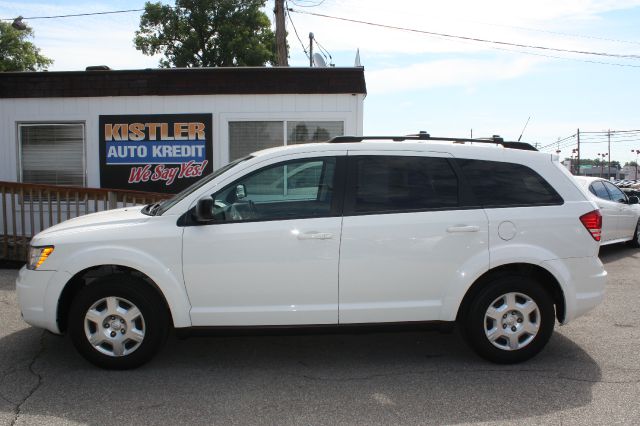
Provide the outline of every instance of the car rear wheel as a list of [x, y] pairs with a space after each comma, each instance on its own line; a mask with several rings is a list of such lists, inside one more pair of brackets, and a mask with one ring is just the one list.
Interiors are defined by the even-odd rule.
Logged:
[[533, 357], [543, 349], [552, 334], [555, 323], [553, 301], [549, 294], [536, 281], [524, 276], [514, 275], [505, 275], [488, 282], [472, 301], [463, 319], [463, 325], [468, 343], [482, 357], [493, 362], [507, 364], [521, 362]]
[[82, 289], [72, 303], [69, 316], [69, 332], [74, 345], [81, 355], [94, 364], [104, 369], [128, 369], [138, 367], [151, 359], [160, 349], [166, 338], [169, 326], [167, 309], [159, 294], [146, 283], [127, 275], [119, 274], [99, 279]]

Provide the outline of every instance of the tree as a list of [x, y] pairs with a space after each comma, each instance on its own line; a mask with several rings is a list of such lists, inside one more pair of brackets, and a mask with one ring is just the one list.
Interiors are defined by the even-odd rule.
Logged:
[[40, 54], [40, 49], [26, 39], [33, 37], [33, 33], [32, 29], [27, 27], [25, 30], [18, 30], [12, 27], [10, 23], [0, 21], [0, 72], [15, 71], [36, 71], [46, 69], [54, 61]]
[[261, 9], [265, 4], [265, 0], [176, 0], [175, 7], [157, 3], [147, 2], [134, 41], [136, 48], [147, 55], [163, 54], [164, 58], [160, 60], [160, 67], [166, 67], [262, 66], [268, 63], [275, 64], [275, 39], [269, 18]]

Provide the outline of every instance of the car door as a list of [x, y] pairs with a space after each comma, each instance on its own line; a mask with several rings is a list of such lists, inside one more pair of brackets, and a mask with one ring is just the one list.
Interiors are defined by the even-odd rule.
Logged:
[[461, 209], [457, 176], [447, 154], [406, 151], [401, 154], [391, 154], [387, 151], [358, 151], [349, 153], [347, 188], [345, 199], [340, 264], [340, 323], [366, 323], [439, 320], [447, 291], [465, 280], [466, 268], [471, 258], [480, 265], [488, 266], [487, 219], [483, 209]]
[[[192, 306], [191, 317], [194, 326], [241, 325], [332, 324], [338, 322], [338, 268], [341, 221], [340, 213], [342, 198], [340, 181], [344, 180], [344, 153], [303, 158], [285, 157], [274, 163], [263, 166], [227, 184], [213, 194], [215, 220], [211, 223], [186, 225], [183, 236], [183, 266], [185, 283]], [[295, 188], [289, 191], [290, 170], [296, 170]]]
[[618, 203], [611, 200], [611, 195], [607, 190], [602, 180], [596, 180], [589, 185], [589, 191], [596, 197], [595, 200], [601, 212], [602, 218], [602, 222], [601, 243], [606, 243], [620, 238], [619, 223], [619, 219], [620, 213]]
[[603, 182], [609, 193], [613, 202], [615, 202], [618, 210], [618, 239], [630, 239], [634, 237], [636, 227], [638, 220], [637, 206], [630, 205], [628, 201], [628, 197], [616, 186], [609, 182]]

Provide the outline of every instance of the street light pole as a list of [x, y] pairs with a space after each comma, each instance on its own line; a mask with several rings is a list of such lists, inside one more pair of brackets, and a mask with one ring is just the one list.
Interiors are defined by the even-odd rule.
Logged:
[[632, 149], [631, 151], [632, 153], [636, 153], [636, 157], [635, 168], [636, 169], [635, 174], [635, 180], [639, 179], [638, 178], [638, 154], [640, 154], [640, 149]]
[[605, 153], [598, 153], [597, 155], [600, 157], [602, 157], [601, 167], [601, 171], [600, 175], [601, 179], [603, 177], [604, 167], [605, 157], [609, 154]]
[[573, 174], [577, 174], [576, 171], [575, 165], [573, 164], [575, 155], [576, 156], [579, 156], [578, 150], [579, 149], [576, 148], [572, 149], [570, 167], [570, 172]]

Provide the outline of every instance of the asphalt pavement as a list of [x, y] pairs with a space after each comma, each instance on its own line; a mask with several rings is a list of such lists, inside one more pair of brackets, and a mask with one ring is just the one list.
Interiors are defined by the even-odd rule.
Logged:
[[640, 424], [640, 251], [621, 246], [603, 248], [600, 255], [609, 273], [606, 301], [587, 315], [557, 329], [546, 349], [532, 361], [512, 366], [498, 366], [478, 359], [456, 333], [414, 332], [364, 334], [281, 336], [171, 338], [163, 351], [152, 362], [134, 371], [119, 372], [99, 370], [80, 358], [67, 338], [51, 335], [22, 322], [16, 303], [15, 270], [0, 270], [0, 425], [218, 424], [223, 425], [447, 424], [476, 423], [499, 424]]

